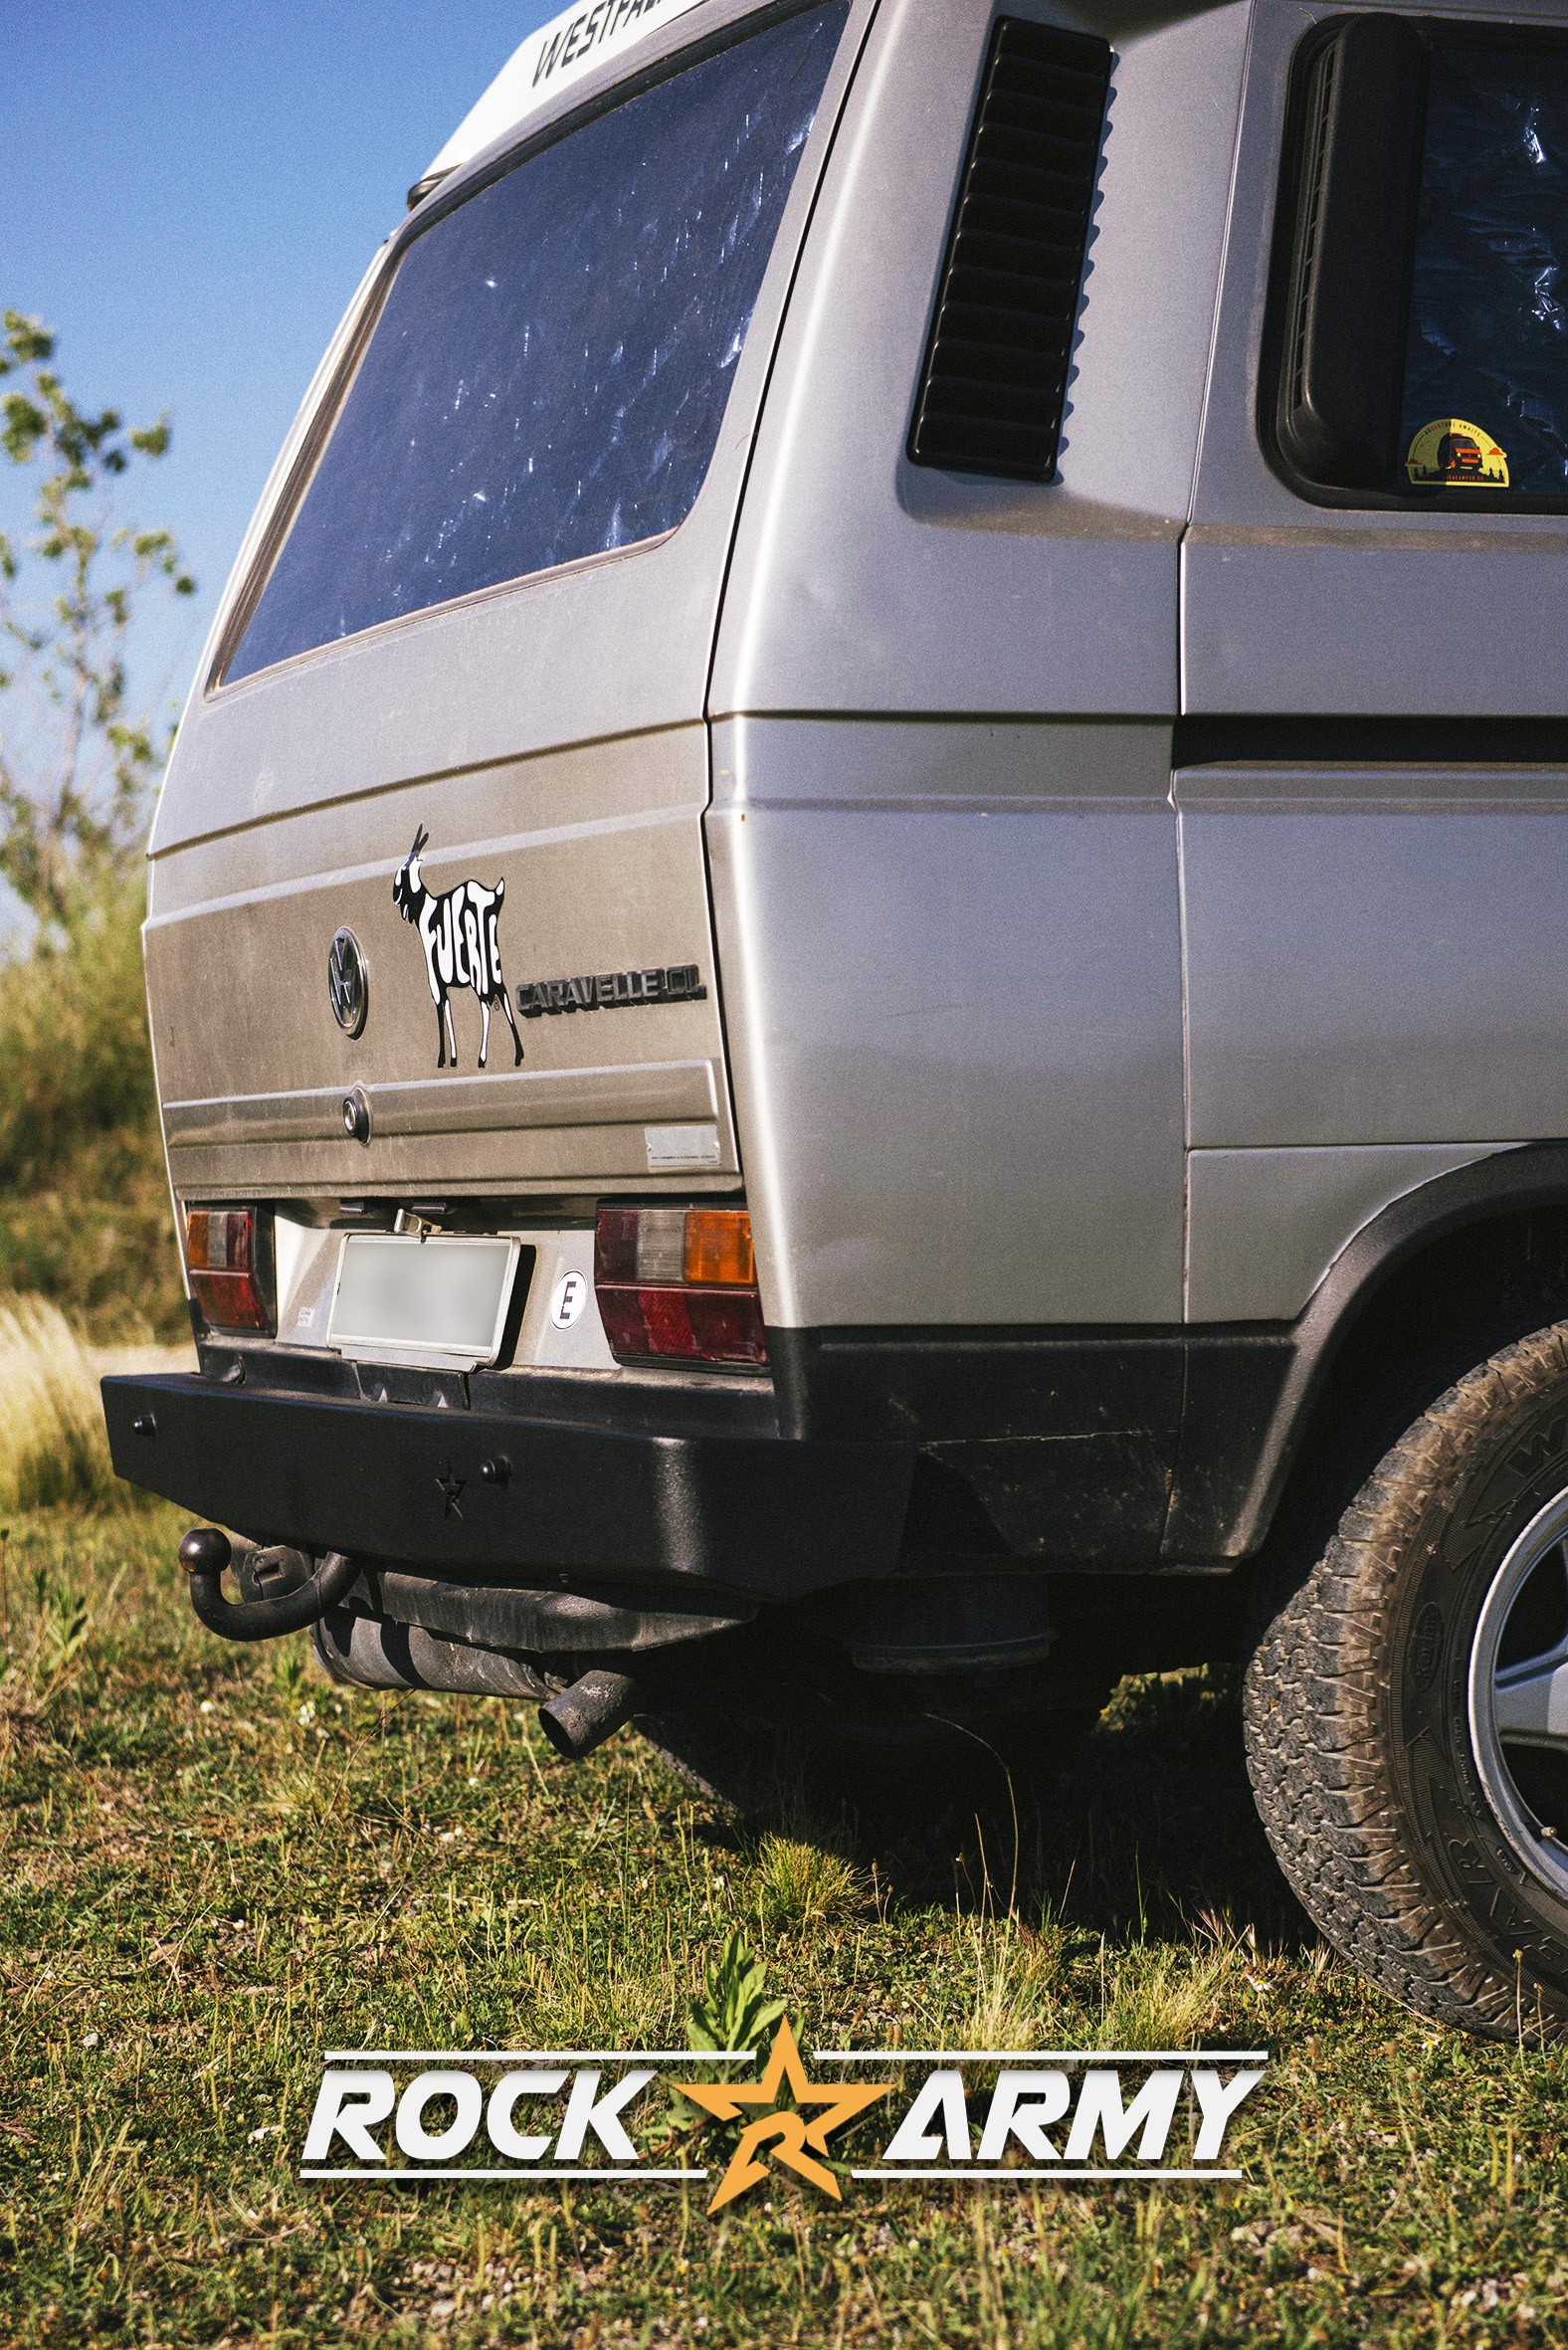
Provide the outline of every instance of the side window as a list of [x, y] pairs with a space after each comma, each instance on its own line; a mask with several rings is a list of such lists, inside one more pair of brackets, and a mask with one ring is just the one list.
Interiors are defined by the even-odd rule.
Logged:
[[[1411, 482], [1474, 487], [1484, 483], [1530, 497], [1568, 493], [1568, 50], [1559, 44], [1500, 49], [1492, 38], [1446, 41], [1432, 53], [1400, 437]], [[1434, 443], [1435, 420], [1474, 420], [1472, 435], [1447, 423]]]
[[1299, 56], [1281, 204], [1262, 428], [1279, 469], [1304, 492], [1347, 503], [1568, 508], [1568, 40], [1525, 28], [1365, 16], [1338, 20], [1311, 36]]

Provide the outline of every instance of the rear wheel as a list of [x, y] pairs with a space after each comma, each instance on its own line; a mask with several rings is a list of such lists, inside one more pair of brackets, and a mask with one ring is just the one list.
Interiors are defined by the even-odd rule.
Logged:
[[1302, 1904], [1330, 1941], [1396, 1999], [1437, 2019], [1491, 2037], [1568, 2039], [1568, 1325], [1556, 1325], [1505, 1349], [1435, 1402], [1391, 1450], [1351, 1503], [1325, 1553], [1274, 1616], [1248, 1665], [1244, 1701], [1249, 1767], [1262, 1818], [1281, 1866]]

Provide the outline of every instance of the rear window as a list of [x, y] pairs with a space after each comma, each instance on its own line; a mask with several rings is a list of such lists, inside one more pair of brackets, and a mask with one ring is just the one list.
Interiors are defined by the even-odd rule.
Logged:
[[417, 236], [404, 254], [322, 454], [227, 669], [230, 681], [395, 618], [555, 566], [629, 546], [676, 528], [691, 508], [708, 467], [769, 255], [850, 3], [833, 0], [781, 21], [675, 75], [531, 155]]

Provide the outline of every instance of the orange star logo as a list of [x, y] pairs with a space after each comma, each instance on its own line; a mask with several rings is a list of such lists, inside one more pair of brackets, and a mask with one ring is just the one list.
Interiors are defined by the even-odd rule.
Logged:
[[[788, 2019], [780, 2022], [763, 2077], [754, 2085], [681, 2083], [684, 2094], [720, 2120], [738, 2119], [744, 2107], [764, 2107], [741, 2131], [739, 2142], [708, 2209], [711, 2215], [767, 2176], [762, 2150], [769, 2147], [777, 2159], [836, 2200], [842, 2194], [832, 2171], [815, 2156], [826, 2154], [828, 2137], [888, 2091], [892, 2084], [860, 2085], [816, 2084], [808, 2080]], [[826, 2108], [808, 2123], [802, 2107]], [[780, 2105], [781, 2092], [787, 2084], [793, 2106]]]

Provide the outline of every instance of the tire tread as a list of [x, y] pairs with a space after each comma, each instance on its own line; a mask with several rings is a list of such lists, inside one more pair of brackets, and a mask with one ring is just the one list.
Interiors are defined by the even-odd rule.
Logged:
[[1515, 1987], [1494, 1975], [1423, 1882], [1416, 1868], [1380, 1726], [1381, 1676], [1402, 1543], [1446, 1487], [1458, 1483], [1496, 1417], [1568, 1373], [1568, 1328], [1558, 1324], [1517, 1342], [1439, 1396], [1388, 1453], [1346, 1508], [1325, 1552], [1275, 1614], [1255, 1648], [1243, 1685], [1248, 1767], [1260, 1815], [1280, 1866], [1298, 1899], [1329, 1942], [1394, 1999], [1439, 2022], [1490, 2038], [1512, 2039], [1518, 2029]]

